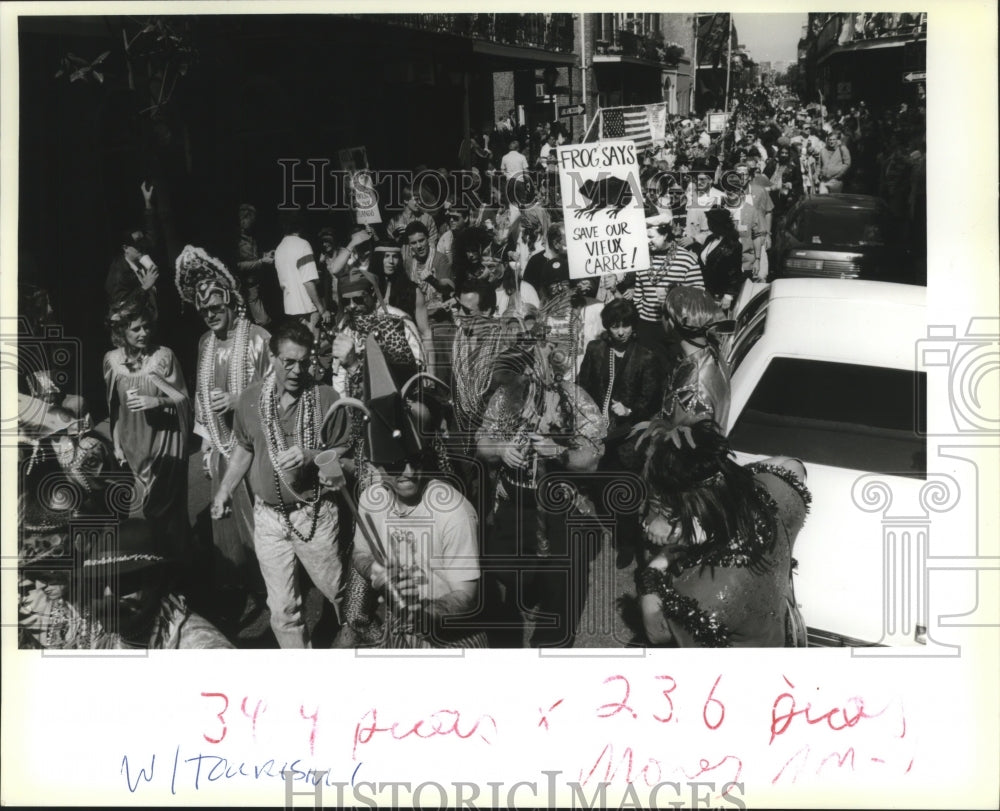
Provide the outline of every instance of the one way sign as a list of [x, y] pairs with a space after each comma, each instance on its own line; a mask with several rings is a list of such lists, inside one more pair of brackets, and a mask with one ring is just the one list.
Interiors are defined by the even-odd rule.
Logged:
[[926, 71], [912, 71], [903, 73], [903, 83], [911, 83], [926, 82]]

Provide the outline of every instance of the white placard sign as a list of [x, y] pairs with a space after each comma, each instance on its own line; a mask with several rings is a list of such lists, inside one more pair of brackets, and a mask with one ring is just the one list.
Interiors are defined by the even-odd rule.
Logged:
[[570, 276], [574, 278], [588, 278], [614, 272], [627, 272], [649, 267], [649, 256], [636, 146], [630, 139], [560, 146], [557, 152]]

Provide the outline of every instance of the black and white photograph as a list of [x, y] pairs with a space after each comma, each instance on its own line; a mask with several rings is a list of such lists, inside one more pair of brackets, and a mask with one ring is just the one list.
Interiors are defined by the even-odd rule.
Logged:
[[[716, 752], [670, 773], [665, 755], [638, 756], [587, 751], [568, 798], [588, 802], [599, 778], [627, 794], [681, 780], [680, 803], [698, 806], [700, 778], [713, 808], [791, 801], [750, 787], [838, 789], [853, 797], [846, 768], [861, 781], [903, 781], [927, 761], [899, 753], [911, 716], [897, 701], [902, 733], [883, 749], [843, 740], [897, 716], [844, 693], [835, 707], [797, 693], [789, 663], [920, 662], [965, 656], [964, 629], [998, 627], [995, 502], [999, 351], [996, 291], [996, 200], [961, 202], [981, 230], [947, 234], [933, 222], [963, 199], [928, 196], [929, 180], [981, 119], [996, 136], [996, 53], [985, 64], [982, 112], [942, 102], [951, 90], [932, 71], [963, 47], [944, 6], [898, 11], [600, 11], [412, 13], [323, 5], [128, 4], [84, 5], [20, 4], [3, 18], [5, 86], [4, 150], [4, 648], [45, 667], [127, 673], [134, 666], [210, 669], [226, 654], [163, 654], [228, 649], [261, 679], [270, 668], [395, 669], [487, 649], [497, 687], [523, 663], [594, 657], [643, 662], [643, 679], [597, 670], [598, 719], [694, 720], [710, 732], [721, 675], [684, 706], [684, 679], [664, 666], [695, 649], [730, 672], [784, 648], [810, 648], [767, 665], [770, 751], [789, 726], [846, 729], [836, 753], [809, 742], [767, 760]], [[193, 765], [171, 742], [151, 764], [112, 747], [102, 804], [168, 802]], [[199, 695], [203, 753], [241, 723], [266, 726], [265, 702], [206, 682]], [[358, 710], [351, 757], [337, 805], [356, 805], [361, 755], [407, 737], [346, 687], [341, 699]], [[492, 746], [504, 724], [437, 714], [411, 732]], [[976, 309], [942, 317], [931, 296], [946, 273]], [[282, 767], [256, 802], [292, 806], [292, 782]], [[199, 754], [193, 795], [213, 804], [225, 801]], [[955, 141], [934, 155], [934, 109], [955, 115]], [[307, 804], [322, 779], [293, 765], [298, 805]], [[507, 792], [471, 804], [544, 805], [541, 794]], [[556, 695], [539, 708], [538, 735], [560, 716]], [[995, 139], [979, 181], [995, 190]], [[435, 801], [393, 792], [393, 804], [416, 807]], [[978, 47], [996, 46], [996, 9]], [[538, 781], [546, 762], [523, 766]], [[732, 661], [718, 650], [751, 648]]]

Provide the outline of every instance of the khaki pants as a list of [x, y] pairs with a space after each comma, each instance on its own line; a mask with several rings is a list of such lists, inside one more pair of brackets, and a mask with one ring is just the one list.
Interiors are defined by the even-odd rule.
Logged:
[[[320, 514], [313, 537], [308, 543], [301, 540], [289, 529], [280, 510], [265, 503], [258, 496], [254, 506], [254, 547], [266, 587], [271, 627], [281, 648], [299, 648], [310, 647], [302, 614], [302, 602], [296, 566], [297, 561], [301, 562], [312, 581], [333, 605], [340, 620], [340, 595], [342, 571], [338, 545], [338, 514], [334, 505], [324, 498], [319, 505]], [[307, 536], [312, 522], [313, 508], [301, 504], [288, 515], [292, 525], [303, 535]]]

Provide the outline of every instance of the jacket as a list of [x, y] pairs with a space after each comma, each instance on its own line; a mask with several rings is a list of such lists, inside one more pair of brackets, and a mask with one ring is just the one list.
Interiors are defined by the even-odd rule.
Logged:
[[702, 258], [703, 249], [712, 241], [713, 237], [709, 235], [704, 244], [697, 244], [692, 247], [702, 265], [702, 273], [706, 290], [715, 297], [719, 298], [729, 293], [734, 299], [738, 296], [743, 280], [743, 247], [739, 240], [722, 238], [706, 257]]
[[[662, 382], [656, 371], [658, 367], [653, 353], [633, 340], [626, 346], [624, 358], [616, 359], [615, 378], [610, 396], [632, 410], [630, 414], [621, 418], [608, 409], [609, 430], [633, 425], [650, 418], [658, 411], [662, 401]], [[606, 334], [588, 343], [578, 375], [578, 383], [594, 400], [598, 407], [603, 409], [607, 393], [610, 374], [610, 344]]]

